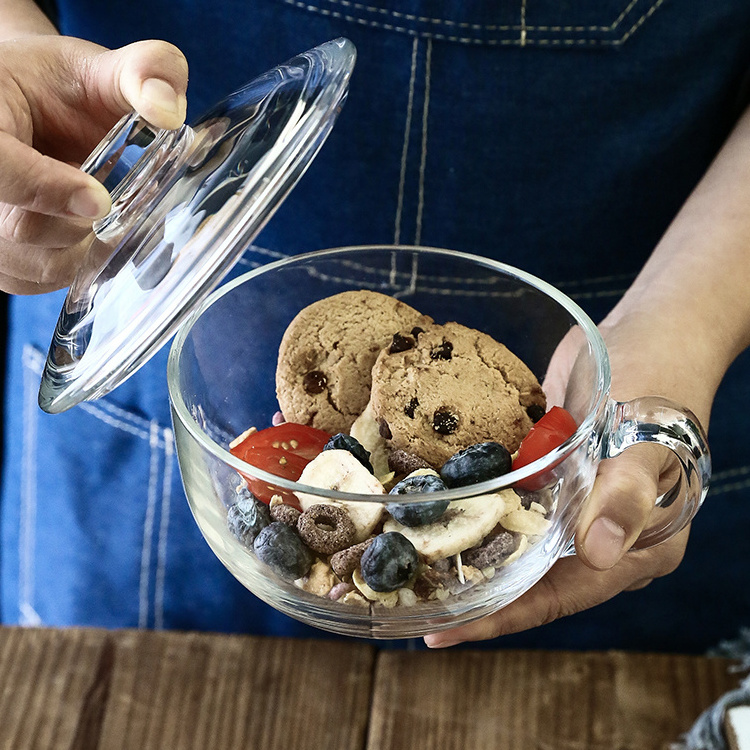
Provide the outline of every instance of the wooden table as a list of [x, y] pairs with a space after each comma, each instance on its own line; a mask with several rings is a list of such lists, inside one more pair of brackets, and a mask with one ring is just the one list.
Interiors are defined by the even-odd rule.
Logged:
[[497, 750], [633, 750], [666, 749], [708, 705], [740, 682], [727, 660], [675, 655], [522, 651], [396, 651], [356, 642], [292, 640], [185, 633], [0, 628], [0, 749], [5, 750], [135, 750], [211, 750], [302, 750], [375, 749]]

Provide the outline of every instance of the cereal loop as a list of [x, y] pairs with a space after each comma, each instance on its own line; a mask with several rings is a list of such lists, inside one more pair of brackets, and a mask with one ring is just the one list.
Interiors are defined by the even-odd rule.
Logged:
[[330, 504], [316, 504], [307, 509], [299, 518], [297, 522], [297, 529], [300, 536], [311, 549], [322, 554], [332, 554], [349, 546], [352, 542], [356, 532], [354, 524], [345, 510], [338, 506]]

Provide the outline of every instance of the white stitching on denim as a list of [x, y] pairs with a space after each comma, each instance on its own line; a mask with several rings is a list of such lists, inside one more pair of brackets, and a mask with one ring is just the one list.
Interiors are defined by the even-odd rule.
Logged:
[[726, 484], [721, 484], [718, 486], [712, 485], [709, 491], [709, 495], [712, 496], [740, 490], [750, 488], [750, 479]]
[[[711, 487], [709, 493], [712, 496], [744, 489], [750, 487], [750, 466], [745, 465], [714, 473], [711, 478]], [[738, 481], [726, 481], [732, 479], [744, 477]]]
[[[517, 296], [520, 292], [511, 292], [482, 289], [449, 289], [426, 286], [421, 286], [420, 291], [438, 296], [448, 296], [482, 298], [497, 298]], [[319, 272], [321, 271], [311, 267], [306, 269], [310, 276], [321, 280], [341, 284], [355, 285], [359, 288], [365, 288], [377, 290], [382, 289], [382, 282], [368, 280], [361, 277], [351, 277]], [[608, 290], [601, 290], [589, 292], [568, 293], [569, 297], [574, 300], [596, 299], [622, 296], [627, 288]], [[409, 274], [409, 289], [415, 290], [414, 267]], [[457, 283], [479, 281], [474, 279], [457, 279], [450, 279]], [[421, 276], [422, 282], [435, 280], [429, 277]], [[391, 285], [395, 287], [399, 285], [394, 277]], [[392, 269], [391, 276], [408, 274], [396, 274]], [[404, 292], [400, 292], [397, 296], [403, 296]], [[381, 268], [380, 273], [385, 273]]]
[[432, 49], [432, 40], [428, 38], [425, 61], [424, 94], [422, 117], [422, 131], [418, 189], [418, 198], [415, 237], [415, 245], [420, 245], [421, 241], [423, 212], [424, 208], [424, 197], [425, 175], [427, 155], [428, 131], [428, 123], [430, 96]]
[[151, 426], [149, 443], [150, 447], [149, 476], [147, 492], [147, 504], [144, 518], [143, 541], [142, 545], [139, 587], [139, 609], [138, 628], [145, 628], [148, 624], [150, 563], [155, 510], [157, 499], [157, 482], [159, 470], [158, 435], [159, 428], [157, 421], [152, 421]]
[[162, 433], [165, 446], [164, 461], [164, 472], [162, 486], [162, 499], [157, 551], [157, 560], [155, 590], [155, 620], [154, 625], [155, 629], [160, 630], [164, 628], [164, 608], [168, 533], [170, 517], [172, 474], [174, 457], [174, 437], [171, 428], [164, 428]]
[[[408, 274], [398, 271], [394, 263], [390, 269], [372, 267], [352, 261], [341, 261], [341, 265], [368, 274], [378, 276], [388, 276], [391, 286], [398, 287], [398, 282], [396, 277], [400, 275], [409, 276], [408, 284], [410, 289], [414, 289], [414, 267]], [[551, 283], [562, 290], [574, 288], [587, 287], [619, 281], [632, 281], [636, 275], [630, 273], [561, 281]], [[477, 277], [467, 278], [453, 277], [429, 274], [421, 276], [422, 281], [434, 283], [469, 283], [475, 286], [490, 285], [496, 283], [494, 279]], [[576, 292], [566, 292], [572, 299], [589, 299], [621, 296], [626, 290], [625, 286], [614, 289]], [[359, 277], [349, 277], [321, 274], [313, 269], [307, 269], [310, 274], [321, 279], [334, 281], [338, 283], [360, 284], [363, 280]], [[289, 254], [277, 253], [255, 246], [252, 251], [269, 254], [276, 258], [286, 258], [293, 257]], [[478, 295], [482, 293], [478, 290], [466, 290], [467, 294]], [[449, 295], [452, 290], [446, 290], [444, 294]], [[372, 288], [379, 286], [371, 283]]]
[[719, 472], [714, 472], [712, 475], [712, 482], [721, 481], [738, 476], [750, 475], [750, 465], [742, 465], [744, 466], [736, 467]]
[[568, 293], [568, 296], [572, 299], [578, 301], [578, 300], [597, 299], [615, 297], [621, 297], [627, 290], [627, 288], [622, 288], [618, 289], [603, 290], [588, 292], [584, 292]]
[[631, 0], [631, 1], [612, 24], [605, 26], [590, 25], [592, 26], [578, 25], [550, 26], [544, 25], [528, 26], [525, 28], [537, 31], [568, 32], [578, 32], [593, 31], [610, 32], [615, 30], [640, 0]]
[[400, 240], [401, 226], [408, 151], [410, 135], [416, 73], [416, 66], [419, 44], [419, 38], [414, 38], [412, 45], [411, 63], [406, 114], [399, 179], [394, 232], [394, 244], [399, 244]]
[[[251, 245], [245, 251], [261, 255], [266, 255], [275, 260], [283, 259], [289, 257], [289, 254], [285, 254], [255, 245]], [[251, 261], [243, 255], [238, 262], [238, 265], [243, 265], [254, 269], [264, 264], [257, 261]]]
[[397, 253], [392, 251], [390, 255], [389, 284], [391, 287], [395, 287], [397, 282], [398, 275], [399, 275], [396, 258], [397, 258]]
[[[336, 4], [356, 10], [361, 10], [371, 13], [376, 13], [408, 21], [415, 21], [421, 23], [433, 23], [458, 28], [463, 28], [480, 31], [485, 30], [498, 31], [518, 30], [519, 26], [511, 25], [483, 24], [453, 21], [446, 19], [403, 13], [389, 9], [355, 3], [348, 0], [327, 0], [332, 4]], [[528, 29], [551, 31], [612, 31], [618, 26], [639, 0], [632, 0], [612, 24], [605, 26], [596, 25], [564, 26], [525, 26]], [[311, 11], [315, 6], [310, 6]]]
[[620, 44], [624, 43], [629, 37], [633, 35], [638, 28], [643, 25], [647, 19], [651, 17], [658, 7], [663, 4], [664, 0], [657, 0], [636, 22], [629, 30], [619, 41]]
[[[95, 402], [83, 402], [79, 406], [90, 415], [113, 428], [149, 442], [150, 448], [149, 479], [147, 507], [144, 522], [144, 544], [141, 557], [141, 573], [139, 585], [139, 627], [148, 627], [148, 598], [151, 546], [153, 532], [160, 449], [165, 452], [162, 511], [157, 562], [157, 588], [154, 596], [160, 596], [161, 608], [155, 615], [163, 625], [163, 599], [168, 521], [174, 454], [174, 440], [171, 428], [161, 428], [155, 420], [148, 420], [102, 399]], [[22, 360], [24, 365], [24, 426], [23, 467], [21, 493], [21, 527], [19, 533], [19, 607], [22, 622], [27, 625], [40, 625], [41, 619], [32, 606], [34, 587], [34, 563], [36, 508], [36, 457], [37, 433], [36, 378], [43, 370], [45, 357], [36, 347], [26, 344], [23, 350]]]
[[241, 258], [237, 263], [238, 266], [245, 266], [252, 270], [256, 269], [266, 264], [260, 261], [252, 261], [245, 258]]
[[[19, 619], [23, 625], [40, 625], [41, 620], [33, 605], [35, 590], [35, 568], [37, 489], [36, 485], [37, 427], [36, 378], [32, 379], [33, 369], [25, 367], [23, 378], [23, 423], [22, 448], [23, 452], [20, 496], [19, 541], [19, 572], [18, 595]], [[30, 360], [33, 350], [26, 346], [23, 350], [22, 360], [25, 366]]]
[[382, 281], [371, 281], [366, 279], [323, 273], [318, 270], [311, 267], [306, 270], [311, 277], [325, 281], [341, 284], [355, 285], [359, 288], [377, 290], [382, 289]]
[[569, 288], [579, 286], [590, 286], [595, 284], [610, 283], [616, 281], [634, 281], [636, 273], [623, 273], [613, 275], [580, 279], [573, 279], [565, 281], [560, 281], [555, 285], [559, 288]]
[[522, 0], [521, 9], [521, 24], [519, 41], [521, 46], [526, 46], [527, 36], [526, 15], [526, 0]]
[[415, 253], [412, 257], [411, 270], [409, 281], [407, 288], [400, 293], [394, 296], [407, 296], [416, 292], [418, 277], [418, 257]]
[[96, 418], [112, 427], [123, 431], [144, 440], [151, 440], [151, 433], [128, 424], [122, 420], [114, 418], [101, 409], [99, 404], [96, 405], [84, 402], [79, 405], [82, 409]]
[[96, 401], [96, 405], [100, 408], [127, 422], [131, 423], [136, 427], [140, 427], [141, 430], [147, 433], [150, 429], [150, 420], [128, 411], [107, 400], [102, 399]]
[[[109, 425], [145, 440], [150, 440], [150, 421], [142, 417], [131, 413], [103, 399], [95, 402], [81, 402], [80, 407], [85, 411]], [[23, 351], [23, 362], [27, 370], [31, 371], [40, 376], [44, 368], [45, 358], [41, 352], [34, 347], [26, 344]], [[111, 412], [115, 417], [108, 416], [107, 411]]]
[[[656, 0], [621, 37], [610, 39], [585, 38], [579, 39], [560, 38], [554, 39], [543, 38], [537, 39], [526, 36], [522, 45], [521, 37], [505, 39], [484, 39], [429, 32], [420, 32], [407, 27], [365, 19], [339, 12], [321, 8], [299, 0], [281, 0], [286, 4], [325, 16], [365, 26], [443, 41], [493, 46], [527, 46], [533, 45], [552, 46], [619, 46], [625, 43], [635, 32], [666, 0]], [[536, 27], [527, 25], [525, 30], [566, 31], [611, 31], [609, 27], [597, 28], [566, 26], [544, 26]], [[498, 26], [496, 30], [503, 31], [517, 31], [520, 27], [512, 26]]]

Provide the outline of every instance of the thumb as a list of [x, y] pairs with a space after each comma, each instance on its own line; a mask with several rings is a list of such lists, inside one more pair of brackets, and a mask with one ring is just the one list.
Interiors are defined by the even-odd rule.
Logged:
[[665, 455], [659, 447], [648, 445], [631, 446], [619, 456], [601, 462], [593, 489], [583, 508], [576, 532], [576, 552], [586, 565], [596, 570], [606, 570], [614, 567], [634, 543], [646, 526], [655, 504], [659, 487], [659, 476], [665, 465]]
[[122, 112], [133, 109], [152, 125], [158, 128], [176, 129], [184, 122], [186, 110], [186, 93], [188, 78], [187, 60], [177, 47], [163, 41], [150, 40], [135, 43], [97, 55], [91, 62], [90, 74], [104, 105], [108, 110]]

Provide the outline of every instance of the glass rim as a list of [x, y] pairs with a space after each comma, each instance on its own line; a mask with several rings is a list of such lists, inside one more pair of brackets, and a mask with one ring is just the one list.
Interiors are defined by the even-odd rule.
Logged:
[[242, 460], [220, 445], [203, 430], [193, 417], [179, 390], [181, 353], [188, 335], [202, 314], [222, 297], [254, 278], [290, 265], [303, 264], [312, 260], [340, 255], [381, 251], [444, 255], [461, 259], [517, 279], [551, 298], [568, 312], [584, 333], [595, 357], [597, 392], [592, 406], [573, 434], [553, 450], [525, 466], [484, 482], [431, 493], [409, 495], [408, 503], [428, 502], [444, 499], [450, 501], [495, 493], [508, 489], [531, 477], [548, 471], [560, 462], [574, 449], [587, 440], [604, 402], [608, 400], [611, 374], [607, 349], [599, 330], [582, 308], [564, 293], [544, 280], [510, 265], [470, 253], [419, 245], [402, 245], [374, 244], [348, 246], [312, 251], [274, 261], [247, 272], [218, 287], [195, 308], [178, 330], [170, 348], [167, 365], [167, 384], [173, 416], [203, 449], [239, 473], [269, 483], [282, 489], [332, 500], [355, 502], [404, 503], [404, 495], [350, 493], [311, 486], [272, 474]]

